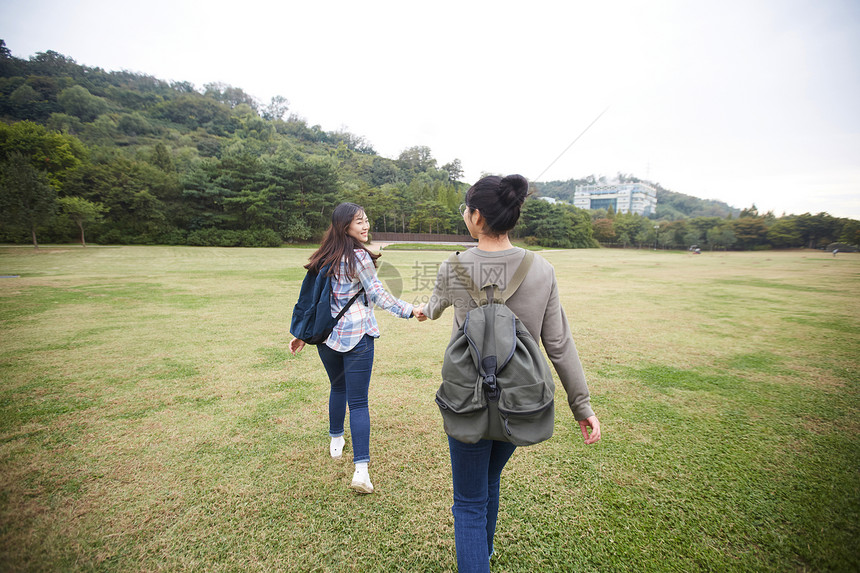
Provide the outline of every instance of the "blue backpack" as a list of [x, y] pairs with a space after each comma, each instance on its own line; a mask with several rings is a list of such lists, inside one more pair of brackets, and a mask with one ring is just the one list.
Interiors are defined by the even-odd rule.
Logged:
[[332, 296], [331, 281], [328, 272], [330, 265], [325, 265], [318, 273], [308, 269], [301, 287], [299, 298], [293, 310], [290, 331], [292, 335], [310, 345], [316, 345], [324, 343], [330, 335], [334, 327], [363, 291], [362, 287], [339, 312], [335, 317], [331, 317], [331, 300]]

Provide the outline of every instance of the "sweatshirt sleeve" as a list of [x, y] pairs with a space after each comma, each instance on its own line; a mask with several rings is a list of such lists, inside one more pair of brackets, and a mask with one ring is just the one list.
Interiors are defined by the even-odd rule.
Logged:
[[413, 311], [413, 305], [405, 301], [396, 298], [387, 292], [377, 276], [375, 267], [370, 257], [364, 250], [356, 252], [358, 277], [370, 301], [377, 306], [393, 314], [402, 318], [411, 318]]
[[447, 307], [451, 306], [451, 290], [449, 287], [449, 265], [447, 260], [441, 264], [437, 274], [433, 292], [423, 311], [426, 316], [432, 320], [439, 318]]
[[543, 320], [541, 332], [541, 341], [559, 377], [567, 395], [569, 406], [576, 420], [581, 421], [595, 414], [590, 405], [590, 396], [584, 372], [570, 329], [566, 316], [559, 299], [558, 287], [553, 269], [552, 274], [552, 286]]

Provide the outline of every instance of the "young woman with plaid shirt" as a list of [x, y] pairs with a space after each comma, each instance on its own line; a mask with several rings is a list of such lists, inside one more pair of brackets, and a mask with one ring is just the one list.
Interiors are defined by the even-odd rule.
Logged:
[[[316, 347], [330, 380], [329, 414], [330, 456], [335, 459], [341, 459], [344, 446], [344, 423], [347, 404], [349, 408], [355, 470], [350, 487], [360, 493], [373, 493], [373, 487], [368, 472], [370, 423], [368, 405], [368, 392], [374, 356], [374, 340], [381, 335], [371, 305], [382, 308], [401, 318], [410, 318], [415, 316], [412, 304], [394, 297], [386, 291], [376, 275], [376, 260], [380, 255], [372, 253], [364, 246], [368, 239], [369, 221], [362, 207], [353, 203], [341, 203], [334, 210], [330, 227], [326, 232], [320, 247], [311, 257], [306, 269], [317, 271], [331, 264], [332, 298], [331, 312], [334, 317], [348, 301], [363, 288], [365, 294], [357, 299], [340, 320], [325, 343]], [[290, 350], [294, 354], [302, 350], [306, 343], [296, 338], [291, 341]], [[427, 320], [423, 315], [418, 320]]]

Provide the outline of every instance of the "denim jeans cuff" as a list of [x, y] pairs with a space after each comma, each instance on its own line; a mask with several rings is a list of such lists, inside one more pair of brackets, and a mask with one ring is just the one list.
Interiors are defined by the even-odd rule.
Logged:
[[330, 432], [329, 435], [331, 438], [335, 438], [344, 436], [345, 431], [342, 431], [338, 433], [334, 433]]

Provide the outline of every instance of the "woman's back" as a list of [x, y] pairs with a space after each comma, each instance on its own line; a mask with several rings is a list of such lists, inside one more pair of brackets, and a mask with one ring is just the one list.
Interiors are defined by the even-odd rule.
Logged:
[[[593, 415], [585, 375], [574, 343], [566, 316], [560, 303], [554, 270], [550, 263], [536, 254], [532, 267], [523, 282], [506, 304], [517, 316], [533, 337], [541, 342], [565, 389], [570, 407], [577, 419], [583, 419]], [[516, 271], [525, 254], [524, 249], [516, 248], [499, 251], [485, 251], [473, 248], [459, 254], [459, 259], [478, 288], [489, 283], [495, 283], [503, 290]], [[453, 336], [462, 325], [468, 311], [477, 305], [455, 275], [452, 267], [446, 261], [440, 269], [433, 294], [423, 311], [430, 319], [437, 319], [448, 306], [454, 306]]]
[[[520, 319], [535, 339], [540, 339], [544, 314], [554, 279], [553, 269], [544, 258], [536, 256], [529, 273], [515, 293], [506, 303]], [[521, 263], [525, 254], [524, 249], [516, 248], [500, 251], [483, 251], [477, 248], [471, 248], [459, 254], [458, 258], [478, 288], [490, 283], [496, 283], [503, 291]], [[446, 260], [442, 266], [440, 277], [447, 276], [447, 284], [434, 291], [433, 296], [424, 311], [431, 319], [435, 319], [444, 307], [453, 306], [455, 311], [453, 329], [454, 334], [462, 324], [469, 309], [474, 308], [476, 304], [454, 273], [453, 269]]]

